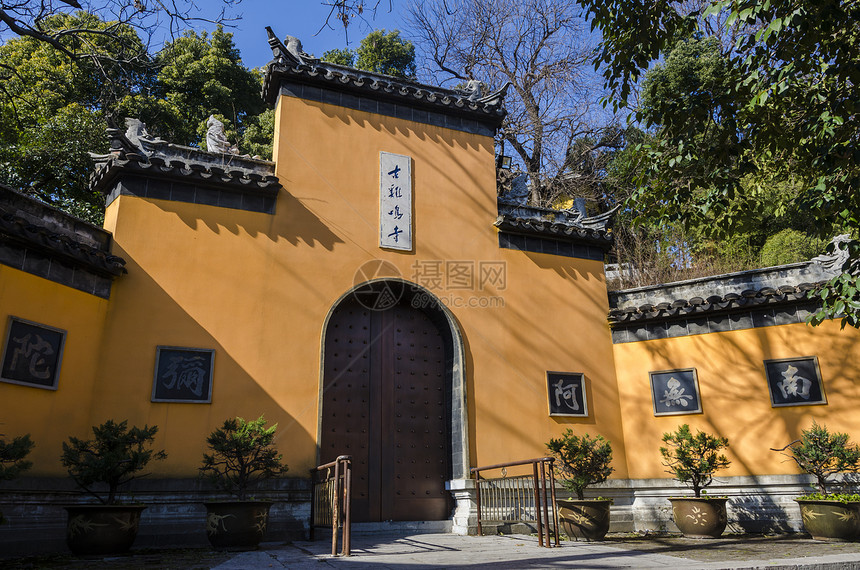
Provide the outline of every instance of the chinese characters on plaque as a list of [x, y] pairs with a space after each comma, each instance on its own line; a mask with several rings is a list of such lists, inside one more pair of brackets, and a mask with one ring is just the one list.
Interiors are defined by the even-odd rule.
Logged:
[[158, 346], [154, 381], [151, 401], [159, 402], [211, 403], [214, 350], [208, 349], [187, 348]]
[[797, 358], [768, 360], [764, 361], [766, 375], [771, 399], [772, 407], [824, 404], [827, 403], [824, 393], [817, 357], [801, 357]]
[[568, 373], [547, 371], [547, 376], [550, 416], [563, 416], [588, 417], [584, 375], [580, 373]]
[[379, 247], [384, 248], [411, 251], [413, 247], [411, 157], [384, 152], [380, 152], [380, 238]]
[[66, 331], [10, 316], [3, 353], [1, 381], [53, 390], [57, 388]]
[[690, 414], [702, 413], [696, 369], [690, 368], [666, 371], [649, 372], [654, 410], [654, 416]]

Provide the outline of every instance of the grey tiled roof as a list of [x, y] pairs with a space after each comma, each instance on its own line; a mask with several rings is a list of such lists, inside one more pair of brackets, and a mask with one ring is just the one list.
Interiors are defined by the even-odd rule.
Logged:
[[109, 253], [110, 234], [31, 198], [25, 196], [4, 185], [0, 185], [0, 242], [40, 252], [70, 265], [84, 268], [98, 275], [107, 276], [118, 276], [126, 272], [124, 268], [125, 260]]
[[343, 91], [447, 114], [455, 115], [491, 124], [496, 127], [501, 123], [506, 113], [502, 103], [505, 88], [486, 97], [476, 98], [466, 92], [427, 85], [401, 78], [356, 69], [308, 57], [296, 58], [277, 39], [270, 38], [274, 59], [267, 64], [262, 93], [265, 100], [273, 105], [277, 99], [282, 80], [337, 91]]
[[820, 285], [816, 283], [802, 283], [795, 286], [784, 285], [777, 288], [769, 287], [758, 289], [747, 289], [740, 292], [733, 292], [722, 295], [712, 295], [705, 298], [699, 296], [688, 299], [677, 299], [671, 302], [647, 303], [637, 306], [630, 306], [610, 309], [609, 320], [611, 324], [628, 324], [628, 323], [691, 317], [707, 313], [746, 310], [767, 306], [793, 304], [813, 301], [813, 295]]
[[611, 212], [597, 216], [586, 218], [577, 213], [567, 211], [542, 208], [511, 203], [499, 199], [498, 204], [499, 213], [495, 225], [501, 231], [509, 233], [547, 237], [554, 239], [595, 245], [605, 248], [611, 247], [612, 237], [606, 228]]
[[[267, 194], [276, 193], [280, 186], [279, 180], [274, 174], [274, 166], [272, 162], [202, 151], [198, 149], [165, 143], [146, 143], [143, 149], [130, 149], [119, 129], [108, 129], [108, 135], [111, 140], [111, 154], [97, 158], [98, 163], [91, 177], [91, 188], [106, 193], [120, 172], [155, 178], [180, 178], [187, 182], [205, 186], [228, 187]], [[150, 153], [144, 155], [144, 149]]]

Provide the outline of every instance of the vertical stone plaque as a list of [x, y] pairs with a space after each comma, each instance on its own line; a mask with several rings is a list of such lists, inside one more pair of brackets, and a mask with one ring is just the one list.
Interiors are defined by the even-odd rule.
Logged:
[[380, 248], [410, 251], [413, 249], [412, 196], [411, 157], [384, 152], [380, 152]]

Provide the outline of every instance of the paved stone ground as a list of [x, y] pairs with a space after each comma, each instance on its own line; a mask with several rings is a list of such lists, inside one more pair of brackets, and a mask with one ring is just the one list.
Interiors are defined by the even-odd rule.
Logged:
[[205, 549], [140, 550], [123, 557], [80, 559], [70, 556], [49, 556], [0, 561], [2, 570], [48, 569], [150, 570], [155, 569], [215, 569], [219, 570], [339, 568], [415, 570], [430, 568], [484, 568], [503, 569], [526, 568], [699, 568], [706, 569], [727, 568], [740, 569], [764, 568], [824, 570], [837, 569], [860, 569], [860, 542], [844, 543], [824, 543], [795, 535], [767, 537], [755, 535], [726, 536], [716, 540], [696, 540], [664, 535], [610, 535], [609, 539], [599, 543], [563, 542], [561, 548], [540, 548], [534, 536], [523, 535], [468, 537], [446, 534], [414, 534], [405, 536], [383, 535], [361, 535], [354, 537], [352, 557], [330, 557], [330, 541], [298, 542], [288, 544], [266, 543], [260, 550], [243, 553], [220, 553]]

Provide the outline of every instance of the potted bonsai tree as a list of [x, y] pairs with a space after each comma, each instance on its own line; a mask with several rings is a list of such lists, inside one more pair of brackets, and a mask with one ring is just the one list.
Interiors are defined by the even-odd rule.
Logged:
[[726, 497], [708, 497], [703, 490], [713, 482], [713, 474], [720, 469], [728, 467], [731, 463], [720, 451], [730, 446], [727, 439], [699, 431], [693, 436], [688, 424], [683, 424], [674, 432], [664, 433], [662, 440], [667, 446], [660, 449], [664, 465], [669, 468], [667, 472], [673, 474], [678, 481], [691, 487], [694, 493], [694, 498], [669, 498], [672, 504], [674, 523], [687, 538], [717, 538], [724, 532], [727, 522]]
[[[0, 481], [7, 481], [15, 479], [24, 471], [28, 469], [32, 466], [32, 462], [26, 460], [26, 456], [30, 453], [34, 445], [28, 434], [16, 437], [7, 443], [3, 434], [0, 434]], [[0, 525], [6, 521], [1, 510], [0, 512]]]
[[860, 464], [860, 448], [849, 440], [848, 433], [830, 433], [826, 427], [813, 421], [811, 429], [801, 431], [801, 438], [790, 443], [783, 448], [773, 450], [782, 452], [793, 460], [802, 471], [815, 477], [817, 492], [796, 499], [800, 507], [802, 520], [805, 528], [815, 540], [849, 540], [860, 535], [860, 496], [855, 494], [835, 493], [828, 492], [833, 476], [840, 473], [857, 471]]
[[614, 470], [610, 465], [612, 458], [611, 443], [599, 435], [593, 438], [587, 434], [578, 437], [571, 429], [567, 429], [560, 438], [553, 438], [547, 443], [547, 447], [558, 460], [562, 478], [562, 484], [568, 492], [575, 493], [577, 499], [556, 500], [561, 527], [567, 535], [576, 539], [583, 538], [587, 540], [603, 540], [609, 528], [611, 500], [602, 498], [585, 499], [584, 492], [587, 486], [604, 482]]
[[138, 532], [140, 515], [145, 505], [120, 504], [120, 487], [141, 476], [140, 473], [150, 461], [166, 459], [166, 454], [163, 450], [155, 451], [151, 448], [158, 426], [128, 427], [126, 420], [118, 423], [110, 420], [92, 428], [94, 438], [85, 440], [70, 436], [68, 443], [64, 442], [61, 461], [77, 484], [88, 493], [98, 500], [98, 504], [91, 504], [68, 506], [67, 544], [74, 553], [80, 555], [93, 555], [121, 553], [130, 549]]
[[240, 417], [225, 420], [223, 426], [212, 432], [206, 440], [211, 453], [204, 454], [201, 476], [207, 477], [220, 488], [234, 496], [236, 500], [207, 502], [207, 535], [212, 546], [219, 549], [255, 549], [266, 532], [270, 502], [249, 500], [248, 490], [251, 485], [262, 480], [282, 476], [288, 469], [274, 445], [274, 440], [277, 424], [267, 428], [265, 418], [261, 416], [255, 420], [247, 421]]

